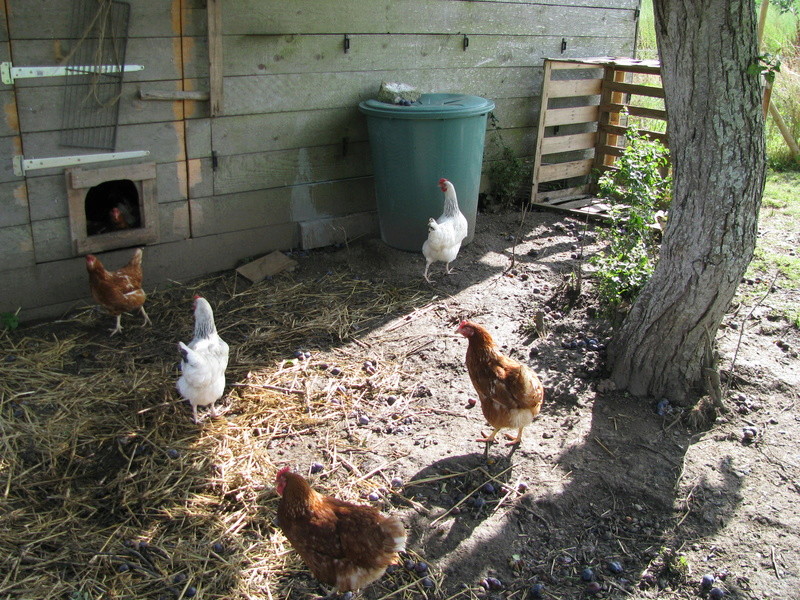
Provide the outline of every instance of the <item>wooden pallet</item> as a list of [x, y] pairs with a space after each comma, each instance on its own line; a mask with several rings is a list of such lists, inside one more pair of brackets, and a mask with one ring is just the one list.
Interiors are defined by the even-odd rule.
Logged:
[[[660, 64], [654, 61], [601, 57], [580, 59], [545, 59], [541, 106], [535, 159], [533, 168], [532, 201], [534, 205], [562, 208], [574, 200], [583, 203], [567, 208], [595, 217], [602, 202], [592, 197], [596, 190], [596, 179], [593, 174], [614, 168], [614, 161], [624, 150], [626, 128], [623, 117], [625, 110], [630, 115], [666, 121], [666, 111], [636, 106], [632, 103], [633, 96], [664, 97], [663, 87], [633, 84], [629, 81], [634, 73], [660, 75]], [[667, 144], [667, 135], [640, 129], [642, 134]]]

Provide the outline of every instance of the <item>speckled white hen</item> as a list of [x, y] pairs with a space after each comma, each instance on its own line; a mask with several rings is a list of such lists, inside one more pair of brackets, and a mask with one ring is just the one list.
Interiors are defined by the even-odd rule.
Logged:
[[190, 402], [193, 412], [194, 422], [198, 423], [197, 407], [211, 405], [210, 414], [216, 416], [214, 404], [222, 396], [225, 386], [225, 374], [229, 357], [229, 345], [218, 336], [211, 307], [204, 298], [195, 295], [194, 304], [194, 314], [195, 320], [194, 337], [188, 345], [178, 342], [181, 358], [181, 375], [176, 384], [177, 389], [182, 397]]
[[431, 218], [428, 225], [429, 233], [427, 238], [422, 247], [422, 252], [426, 259], [426, 264], [424, 275], [426, 281], [430, 282], [428, 271], [431, 264], [437, 261], [445, 262], [445, 273], [450, 274], [450, 263], [457, 257], [462, 241], [466, 238], [468, 231], [468, 222], [460, 210], [455, 189], [452, 183], [443, 177], [439, 182], [439, 186], [444, 193], [444, 207], [443, 214], [436, 220]]

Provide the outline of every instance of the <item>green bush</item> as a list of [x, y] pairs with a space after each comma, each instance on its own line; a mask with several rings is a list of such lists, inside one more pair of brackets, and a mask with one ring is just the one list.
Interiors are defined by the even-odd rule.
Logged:
[[602, 231], [601, 237], [608, 241], [608, 247], [604, 252], [592, 258], [591, 262], [596, 268], [596, 284], [601, 304], [613, 311], [632, 302], [650, 278], [657, 260], [659, 247], [654, 226], [657, 222], [658, 211], [666, 211], [671, 199], [671, 177], [668, 173], [668, 151], [662, 143], [641, 136], [634, 128], [629, 128], [626, 134], [627, 145], [622, 156], [617, 159], [615, 169], [607, 171], [598, 180], [599, 194], [614, 203], [610, 211], [611, 219], [610, 226]]

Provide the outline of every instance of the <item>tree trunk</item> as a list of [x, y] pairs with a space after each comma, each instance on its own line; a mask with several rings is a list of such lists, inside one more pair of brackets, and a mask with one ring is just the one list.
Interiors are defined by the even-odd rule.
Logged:
[[765, 178], [764, 124], [761, 109], [760, 77], [746, 71], [757, 62], [756, 16], [753, 0], [706, 0], [700, 3], [683, 0], [654, 0], [655, 21], [668, 119], [668, 132], [674, 180], [673, 198], [658, 263], [652, 277], [632, 307], [609, 347], [609, 363], [616, 386], [639, 396], [664, 397], [684, 405], [704, 390], [703, 381], [717, 374], [712, 345], [721, 320], [752, 257], [756, 242], [757, 222]]

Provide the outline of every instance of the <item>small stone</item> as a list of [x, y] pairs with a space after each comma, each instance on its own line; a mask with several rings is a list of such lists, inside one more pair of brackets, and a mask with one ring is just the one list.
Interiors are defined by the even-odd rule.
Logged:
[[310, 467], [310, 472], [311, 474], [315, 474], [320, 472], [324, 469], [324, 465], [318, 462], [313, 462]]

